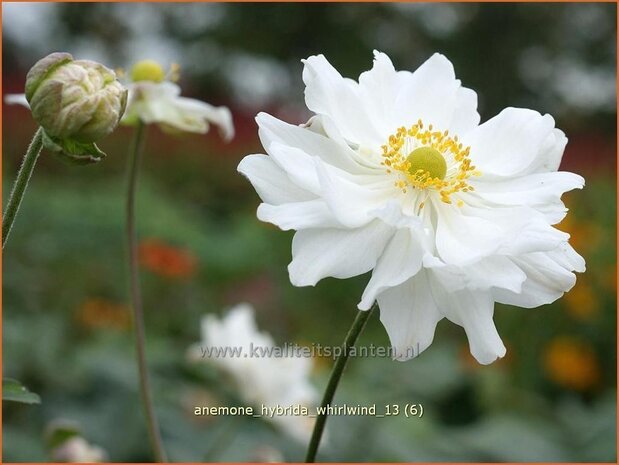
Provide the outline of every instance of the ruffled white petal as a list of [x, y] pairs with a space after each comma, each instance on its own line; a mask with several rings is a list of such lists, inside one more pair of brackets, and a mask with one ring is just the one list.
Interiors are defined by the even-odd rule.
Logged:
[[576, 277], [572, 271], [584, 272], [585, 268], [584, 261], [566, 241], [551, 252], [536, 252], [512, 258], [515, 264], [519, 266], [527, 276], [520, 293], [511, 292], [503, 289], [497, 289], [493, 291], [494, 299], [498, 302], [528, 308], [532, 308], [542, 305], [552, 303], [573, 287], [576, 281]]
[[412, 73], [407, 73], [396, 100], [396, 110], [399, 122], [398, 126], [409, 126], [422, 119], [425, 125], [431, 124], [435, 127], [452, 131], [457, 128], [461, 130], [468, 130], [476, 126], [479, 121], [479, 116], [476, 110], [476, 95], [472, 90], [462, 90], [460, 81], [456, 79], [453, 66], [447, 58], [440, 54], [435, 54]]
[[[569, 239], [569, 234], [561, 231], [549, 225], [544, 216], [537, 213], [536, 211], [524, 208], [518, 208], [516, 209], [509, 209], [501, 219], [497, 218], [497, 222], [501, 222], [504, 224], [510, 223], [514, 226], [505, 229], [505, 233], [501, 246], [498, 250], [498, 253], [509, 255], [516, 255], [529, 253], [535, 251], [549, 251], [554, 249], [560, 244]], [[527, 222], [526, 215], [528, 214], [529, 221]], [[511, 218], [507, 215], [513, 214]]]
[[[569, 239], [569, 235], [552, 227], [549, 223], [545, 215], [529, 207], [514, 206], [499, 208], [495, 208], [490, 205], [480, 204], [476, 206], [466, 204], [458, 210], [464, 217], [477, 219], [479, 221], [485, 221], [499, 229], [499, 233], [494, 235], [492, 240], [495, 247], [493, 253], [505, 255], [514, 255], [538, 251], [549, 251], [554, 249], [561, 243]], [[450, 209], [439, 203], [441, 209], [440, 215], [444, 216], [444, 211]], [[480, 255], [480, 258], [489, 254]], [[464, 261], [459, 264], [466, 264]], [[491, 235], [486, 237], [490, 239]]]
[[319, 159], [315, 157], [314, 162], [320, 185], [321, 195], [340, 223], [349, 228], [363, 227], [373, 219], [370, 211], [377, 209], [391, 199], [395, 190], [393, 184], [388, 180], [379, 178], [374, 185], [362, 184], [347, 176], [338, 176], [337, 170], [322, 163]]
[[357, 308], [363, 310], [368, 310], [373, 304], [377, 295], [389, 288], [396, 287], [418, 273], [421, 267], [424, 250], [422, 246], [414, 235], [414, 231], [407, 228], [399, 230], [394, 234], [377, 263], [373, 271], [372, 276], [363, 294], [362, 299]]
[[178, 117], [172, 122], [166, 122], [179, 129], [188, 131], [191, 128], [200, 128], [200, 133], [207, 133], [210, 124], [217, 126], [222, 138], [226, 141], [231, 140], [234, 136], [235, 132], [231, 112], [227, 107], [223, 106], [216, 107], [205, 102], [194, 99], [183, 97], [179, 97], [173, 103], [177, 110]]
[[308, 130], [304, 127], [288, 124], [266, 113], [259, 113], [256, 118], [259, 129], [259, 137], [264, 147], [269, 147], [274, 143], [296, 148], [312, 156], [317, 156], [326, 163], [353, 174], [370, 174], [374, 171], [368, 169], [356, 162], [356, 154], [349, 146], [342, 141], [338, 141], [313, 131]]
[[323, 55], [316, 55], [304, 60], [303, 80], [306, 86], [305, 93], [306, 106], [315, 113], [329, 116], [337, 125], [343, 136], [348, 142], [364, 146], [378, 147], [384, 140], [384, 136], [374, 127], [368, 109], [360, 95], [358, 84], [353, 80], [344, 78], [326, 59]]
[[489, 291], [477, 291], [465, 290], [448, 293], [435, 284], [432, 288], [440, 309], [449, 320], [463, 327], [466, 333], [469, 342], [471, 353], [480, 364], [489, 364], [505, 355], [506, 350], [494, 324], [493, 318], [494, 308], [494, 301]]
[[561, 162], [565, 147], [568, 141], [568, 140], [563, 131], [559, 129], [555, 128], [546, 138], [541, 148], [536, 160], [529, 168], [527, 172], [530, 173], [536, 173], [553, 172], [558, 170]]
[[[328, 115], [315, 115], [306, 123], [306, 128], [310, 131], [327, 137], [340, 145], [348, 146], [349, 142], [344, 137], [335, 123]], [[368, 167], [370, 171], [380, 175], [384, 174], [384, 166], [381, 166], [382, 158], [378, 152], [367, 147], [358, 146], [357, 149], [349, 153], [355, 164], [365, 171]]]
[[463, 135], [468, 133], [477, 127], [480, 121], [480, 114], [477, 112], [478, 100], [476, 92], [468, 88], [461, 87], [457, 90], [456, 97], [456, 102], [454, 112], [450, 123], [447, 128], [451, 133]]
[[526, 205], [547, 211], [548, 204], [554, 205], [558, 208], [564, 208], [560, 198], [562, 194], [574, 189], [581, 189], [584, 185], [584, 178], [576, 174], [568, 172], [546, 172], [544, 173], [537, 173], [510, 179], [503, 179], [492, 182], [477, 182], [473, 181], [469, 184], [475, 186], [475, 194], [496, 205]]
[[574, 271], [580, 273], [584, 273], [586, 270], [586, 266], [584, 258], [578, 254], [568, 242], [564, 242], [555, 249], [546, 254], [553, 259], [557, 263], [570, 271]]
[[553, 139], [554, 119], [549, 115], [542, 115], [532, 110], [517, 108], [507, 108], [495, 117], [482, 124], [468, 134], [463, 136], [463, 144], [471, 147], [470, 156], [473, 165], [479, 169], [484, 177], [511, 177], [526, 174], [538, 164], [542, 148], [548, 148], [545, 143], [549, 137]]
[[445, 204], [436, 199], [435, 204], [439, 212], [436, 230], [436, 247], [440, 258], [447, 263], [457, 265], [465, 265], [476, 261], [495, 252], [500, 246], [500, 241], [504, 230], [493, 222], [476, 216], [468, 216], [464, 214], [464, 210], [452, 205]]
[[397, 120], [398, 115], [394, 110], [399, 92], [406, 78], [406, 74], [411, 74], [396, 71], [391, 61], [387, 55], [378, 51], [374, 51], [374, 62], [371, 70], [361, 73], [359, 80], [360, 97], [364, 100], [373, 124], [377, 127], [380, 133], [384, 135], [390, 134], [401, 122]]
[[288, 203], [280, 205], [272, 205], [264, 203], [259, 206], [257, 212], [257, 216], [259, 220], [271, 223], [277, 226], [283, 230], [300, 230], [312, 228], [328, 228], [333, 227], [337, 228], [342, 226], [322, 199], [318, 199], [302, 202], [292, 203]]
[[298, 231], [295, 235], [292, 244], [292, 251], [293, 259], [288, 267], [291, 283], [296, 286], [312, 286], [325, 277], [347, 278], [363, 274], [373, 268], [393, 233], [393, 229], [379, 220], [374, 220], [366, 226], [350, 230], [346, 229], [319, 229]]
[[294, 184], [287, 176], [285, 172], [275, 163], [271, 157], [261, 154], [255, 154], [244, 157], [236, 169], [249, 180], [262, 200], [266, 203], [274, 205], [280, 205], [284, 203], [308, 201], [314, 199], [314, 195]]
[[439, 311], [433, 298], [425, 271], [422, 271], [402, 284], [390, 288], [379, 294], [377, 299], [380, 307], [380, 318], [389, 336], [393, 349], [395, 359], [403, 361], [417, 356], [432, 343], [436, 326], [443, 316]]
[[424, 258], [424, 267], [431, 268], [436, 279], [446, 291], [451, 292], [465, 289], [480, 290], [488, 290], [492, 288], [500, 288], [519, 293], [527, 276], [508, 256], [496, 255], [484, 258], [470, 265], [461, 267], [457, 266], [447, 265], [437, 258], [427, 255]]
[[316, 166], [312, 156], [297, 147], [286, 145], [276, 141], [266, 147], [268, 153], [279, 167], [286, 172], [291, 181], [301, 188], [319, 196], [321, 192], [320, 182], [316, 173]]

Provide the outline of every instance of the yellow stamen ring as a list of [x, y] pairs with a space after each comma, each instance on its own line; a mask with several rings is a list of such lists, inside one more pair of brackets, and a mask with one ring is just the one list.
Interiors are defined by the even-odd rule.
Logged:
[[431, 125], [424, 129], [424, 123], [420, 120], [408, 129], [404, 127], [400, 127], [395, 134], [390, 136], [387, 144], [382, 146], [383, 154], [383, 163], [388, 173], [394, 172], [399, 175], [394, 184], [405, 193], [409, 187], [416, 189], [433, 189], [439, 192], [442, 202], [451, 203], [450, 195], [459, 192], [465, 192], [475, 190], [466, 182], [472, 175], [481, 175], [471, 163], [469, 156], [470, 147], [464, 147], [458, 140], [458, 136], [450, 137], [448, 131], [435, 131]]

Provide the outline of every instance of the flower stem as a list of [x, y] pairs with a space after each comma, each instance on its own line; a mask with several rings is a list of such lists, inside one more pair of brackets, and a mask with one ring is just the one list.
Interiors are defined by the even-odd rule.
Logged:
[[149, 438], [152, 446], [156, 462], [168, 462], [164, 451], [156, 416], [154, 410], [145, 352], [145, 338], [144, 319], [140, 286], [137, 239], [135, 223], [135, 200], [139, 166], [144, 142], [145, 125], [140, 120], [136, 129], [129, 159], [127, 195], [126, 212], [126, 228], [128, 251], [130, 282], [130, 291], [133, 310], [137, 361], [139, 374], [140, 391], [147, 424]]
[[6, 207], [3, 214], [2, 225], [2, 248], [4, 248], [6, 242], [27, 187], [31, 176], [42, 148], [43, 131], [40, 127], [36, 132], [28, 148], [18, 173]]
[[370, 310], [366, 311], [359, 310], [353, 323], [347, 334], [343, 344], [343, 352], [338, 356], [331, 373], [321, 403], [321, 409], [323, 413], [319, 414], [316, 421], [310, 441], [305, 461], [307, 463], [312, 463], [314, 462], [327, 419], [326, 407], [330, 405], [332, 401], [348, 360], [350, 350], [355, 344], [374, 308], [373, 306]]

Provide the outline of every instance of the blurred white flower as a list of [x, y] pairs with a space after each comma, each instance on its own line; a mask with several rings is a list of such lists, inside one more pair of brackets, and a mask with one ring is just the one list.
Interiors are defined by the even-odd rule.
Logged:
[[[135, 64], [131, 73], [132, 82], [128, 83], [129, 96], [127, 109], [121, 123], [126, 124], [135, 124], [139, 119], [148, 124], [157, 124], [164, 128], [186, 132], [205, 133], [209, 130], [210, 124], [217, 125], [224, 140], [230, 140], [234, 135], [234, 129], [230, 110], [225, 106], [216, 107], [200, 100], [180, 96], [180, 87], [169, 80], [159, 64], [151, 60], [145, 60]], [[173, 67], [171, 73], [173, 78], [177, 70]]]
[[[280, 407], [298, 406], [313, 407], [318, 395], [309, 380], [312, 364], [312, 359], [291, 353], [280, 357], [277, 351], [268, 352], [276, 347], [271, 336], [258, 330], [255, 323], [253, 306], [247, 304], [239, 304], [228, 311], [222, 320], [213, 315], [206, 315], [201, 322], [202, 343], [192, 346], [189, 351], [190, 360], [202, 360], [212, 363], [230, 375], [233, 379], [243, 400], [260, 410], [263, 405], [267, 407]], [[314, 420], [305, 415], [275, 415], [264, 419], [271, 421], [294, 438], [302, 442], [307, 442], [311, 436]]]
[[86, 441], [82, 436], [73, 436], [51, 451], [53, 460], [58, 462], [81, 463], [97, 463], [105, 461], [107, 458], [104, 450], [98, 446], [92, 445]]
[[374, 67], [355, 80], [343, 78], [321, 54], [304, 60], [305, 102], [315, 116], [305, 125], [293, 126], [261, 112], [257, 117], [260, 138], [268, 154], [248, 155], [237, 169], [249, 179], [264, 202], [258, 207], [258, 218], [288, 230], [297, 230], [292, 243], [292, 260], [288, 268], [292, 284], [299, 286], [314, 285], [324, 277], [348, 278], [374, 270], [358, 307], [367, 311], [376, 299], [397, 359], [406, 360], [426, 349], [432, 342], [436, 325], [444, 317], [465, 328], [473, 356], [485, 365], [506, 353], [493, 321], [494, 301], [530, 308], [553, 302], [576, 283], [573, 271], [584, 272], [585, 262], [568, 243], [569, 235], [550, 226], [561, 221], [567, 210], [560, 199], [564, 192], [584, 186], [584, 178], [568, 172], [557, 172], [567, 140], [550, 116], [526, 109], [508, 108], [480, 126], [476, 92], [462, 87], [448, 58], [434, 54], [414, 72], [396, 71], [387, 55], [375, 51]]

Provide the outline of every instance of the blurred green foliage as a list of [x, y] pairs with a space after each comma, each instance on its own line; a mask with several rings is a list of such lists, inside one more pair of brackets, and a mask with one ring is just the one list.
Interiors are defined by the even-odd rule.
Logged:
[[[439, 324], [434, 344], [417, 359], [404, 363], [383, 359], [352, 359], [335, 400], [339, 402], [389, 404], [423, 403], [425, 412], [422, 419], [350, 417], [331, 417], [321, 460], [351, 461], [616, 461], [616, 278], [615, 97], [609, 103], [589, 88], [594, 82], [603, 93], [608, 71], [615, 83], [615, 5], [486, 4], [352, 5], [318, 4], [251, 5], [151, 4], [40, 4], [48, 19], [49, 38], [41, 31], [25, 41], [5, 26], [3, 46], [5, 80], [16, 92], [30, 63], [53, 49], [102, 55], [110, 66], [130, 64], [138, 52], [163, 59], [173, 50], [183, 68], [185, 93], [232, 106], [239, 136], [229, 147], [220, 143], [216, 134], [179, 138], [149, 130], [138, 201], [139, 237], [156, 245], [143, 269], [148, 349], [158, 413], [169, 455], [176, 461], [261, 459], [278, 450], [285, 460], [299, 461], [305, 449], [260, 420], [235, 418], [203, 420], [192, 415], [194, 404], [237, 402], [229, 384], [212, 367], [191, 365], [185, 358], [188, 347], [199, 340], [200, 317], [246, 300], [256, 307], [259, 326], [281, 342], [341, 344], [368, 276], [345, 280], [326, 279], [314, 288], [293, 288], [286, 273], [292, 235], [256, 221], [258, 198], [248, 182], [235, 172], [243, 154], [262, 152], [251, 117], [259, 110], [271, 110], [299, 123], [307, 116], [302, 108], [301, 57], [322, 52], [346, 75], [354, 76], [370, 66], [372, 48], [388, 51], [398, 69], [413, 68], [435, 50], [448, 54], [464, 84], [478, 90], [483, 120], [510, 104], [551, 112], [571, 139], [564, 165], [586, 176], [586, 189], [568, 194], [569, 220], [559, 227], [570, 232], [575, 247], [587, 260], [587, 269], [572, 292], [554, 304], [530, 311], [497, 305], [495, 320], [508, 349], [508, 357], [485, 368], [472, 363], [462, 329], [445, 321]], [[46, 153], [42, 156], [3, 257], [3, 375], [18, 379], [43, 399], [40, 406], [3, 403], [3, 461], [48, 461], [44, 438], [45, 427], [61, 417], [80, 423], [85, 438], [107, 450], [112, 461], [149, 461], [150, 457], [139, 397], [130, 328], [123, 239], [125, 155], [131, 130], [122, 128], [100, 144], [110, 156], [98, 166], [69, 167]], [[34, 125], [25, 109], [5, 107], [3, 138], [3, 190], [5, 198]], [[386, 334], [375, 314], [361, 339], [362, 344], [388, 345]], [[586, 102], [567, 96], [565, 76], [580, 76]], [[332, 361], [317, 360], [313, 379], [319, 390], [324, 386]], [[566, 337], [587, 348], [574, 354], [555, 342]], [[252, 82], [252, 74], [269, 76], [276, 91]]]

